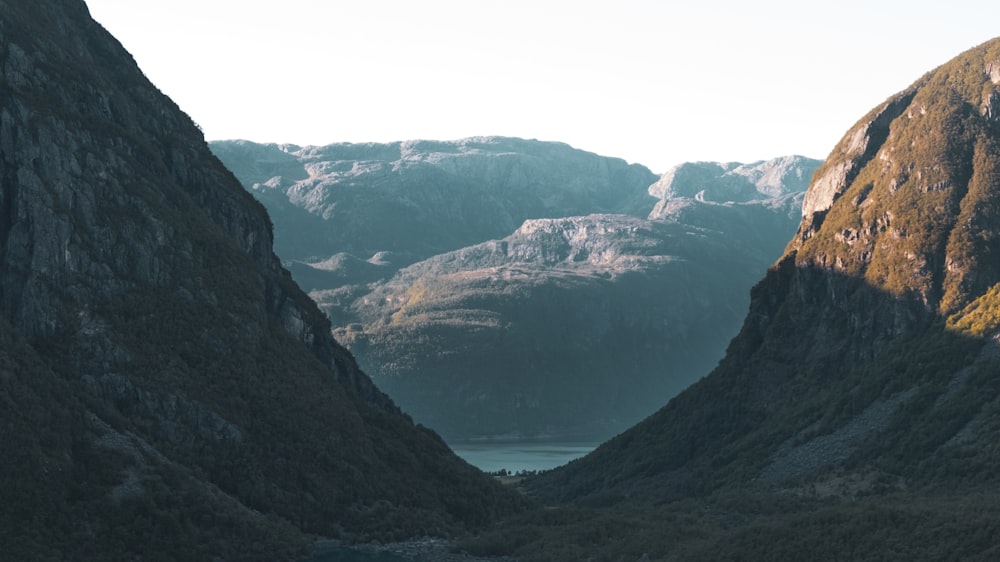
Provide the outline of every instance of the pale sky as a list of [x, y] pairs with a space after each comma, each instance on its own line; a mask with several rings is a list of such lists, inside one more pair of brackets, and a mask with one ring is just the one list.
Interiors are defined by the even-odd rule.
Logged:
[[792, 154], [824, 158], [848, 128], [873, 107], [935, 67], [1000, 32], [1000, 3], [995, 0], [890, 1], [582, 0], [86, 0], [93, 16], [129, 49], [146, 75], [201, 126], [209, 140], [238, 139], [299, 145], [420, 139], [450, 140], [479, 135], [501, 135], [564, 142], [581, 149], [642, 164], [661, 174], [677, 163], [700, 160], [749, 162]]

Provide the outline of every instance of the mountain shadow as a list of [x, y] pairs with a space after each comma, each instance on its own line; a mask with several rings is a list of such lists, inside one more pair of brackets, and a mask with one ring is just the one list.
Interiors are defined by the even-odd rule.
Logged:
[[900, 299], [855, 278], [812, 267], [796, 267], [793, 255], [774, 268], [754, 290], [751, 309], [743, 328], [716, 369], [655, 414], [585, 458], [533, 481], [530, 487], [547, 500], [603, 505], [621, 502], [654, 503], [707, 495], [728, 488], [813, 494], [816, 488], [836, 490], [838, 483], [849, 483], [852, 495], [934, 484], [938, 481], [978, 483], [987, 481], [996, 454], [982, 447], [989, 438], [989, 420], [998, 413], [1000, 387], [991, 382], [1000, 358], [997, 341], [956, 331], [914, 299]]

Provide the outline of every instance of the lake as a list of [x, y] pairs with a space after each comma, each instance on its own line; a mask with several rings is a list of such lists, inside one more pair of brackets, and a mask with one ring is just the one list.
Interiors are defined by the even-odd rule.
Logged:
[[513, 474], [522, 471], [538, 471], [551, 469], [583, 456], [595, 449], [600, 444], [596, 442], [557, 442], [535, 441], [501, 442], [484, 442], [456, 442], [448, 444], [458, 456], [485, 472], [496, 472], [504, 468]]
[[388, 553], [375, 553], [345, 548], [336, 550], [323, 554], [319, 555], [304, 562], [405, 562], [411, 559]]

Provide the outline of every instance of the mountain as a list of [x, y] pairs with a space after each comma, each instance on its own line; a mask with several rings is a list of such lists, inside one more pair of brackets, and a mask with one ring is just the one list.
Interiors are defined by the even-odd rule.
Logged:
[[331, 337], [329, 321], [295, 284], [272, 251], [272, 228], [268, 214], [211, 153], [195, 123], [148, 82], [124, 48], [91, 19], [82, 0], [0, 1], [0, 405], [0, 537], [5, 557], [36, 560], [143, 559], [289, 559], [302, 553], [316, 536], [353, 540], [459, 533], [525, 507], [526, 502], [454, 456], [435, 433], [415, 425], [360, 371], [352, 356]]
[[[288, 249], [291, 272], [334, 322], [336, 338], [350, 348], [366, 372], [413, 417], [451, 439], [550, 437], [600, 440], [614, 435], [643, 418], [714, 366], [743, 318], [751, 285], [777, 257], [798, 223], [804, 190], [819, 162], [797, 156], [750, 164], [688, 163], [657, 178], [638, 166], [549, 143], [486, 136], [449, 142], [416, 141], [383, 145], [336, 145], [304, 148], [231, 141], [212, 144], [213, 150], [240, 175], [246, 188], [270, 208], [280, 238], [310, 241], [312, 250]], [[403, 204], [413, 207], [408, 215], [428, 222], [417, 226], [386, 210]], [[410, 263], [399, 256], [420, 256], [417, 246], [451, 249]], [[315, 232], [301, 213], [326, 222], [326, 234]], [[335, 213], [343, 201], [353, 201], [349, 219]], [[311, 251], [330, 258], [306, 262], [296, 261]], [[365, 240], [356, 224], [382, 233]], [[442, 200], [467, 200], [461, 207], [441, 205]], [[428, 233], [448, 229], [433, 245]], [[368, 199], [347, 199], [353, 189]], [[346, 250], [366, 247], [358, 256]]]
[[498, 137], [481, 137], [452, 141], [414, 141], [301, 147], [293, 145], [257, 144], [246, 141], [218, 141], [211, 144], [212, 150], [269, 210], [277, 225], [294, 224], [294, 228], [277, 228], [275, 249], [285, 261], [319, 262], [343, 253], [365, 260], [378, 255], [377, 261], [389, 261], [398, 268], [422, 259], [509, 234], [525, 220], [595, 213], [618, 213], [644, 216], [649, 198], [645, 188], [657, 178], [648, 169], [614, 158], [601, 157], [558, 143]]
[[702, 537], [717, 533], [710, 545], [688, 537], [693, 559], [994, 559], [997, 553], [995, 514], [999, 406], [1000, 274], [996, 260], [1000, 244], [1000, 38], [959, 55], [878, 106], [851, 128], [815, 174], [805, 198], [802, 222], [781, 259], [753, 289], [750, 308], [742, 329], [715, 370], [650, 417], [581, 460], [529, 482], [531, 492], [546, 502], [612, 506], [687, 506], [688, 517], [700, 518]]

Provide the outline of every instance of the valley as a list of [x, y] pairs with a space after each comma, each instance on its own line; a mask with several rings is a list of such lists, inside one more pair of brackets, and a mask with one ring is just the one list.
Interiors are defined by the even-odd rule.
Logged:
[[[685, 162], [663, 174], [557, 143], [502, 137], [304, 146], [206, 140], [199, 126], [150, 82], [124, 47], [92, 19], [83, 0], [0, 0], [0, 526], [0, 558], [15, 560], [366, 560], [519, 561], [996, 560], [1000, 555], [1000, 381], [1000, 38], [959, 54], [860, 116], [822, 162], [797, 156], [750, 163]], [[477, 469], [508, 463], [500, 479]]]

